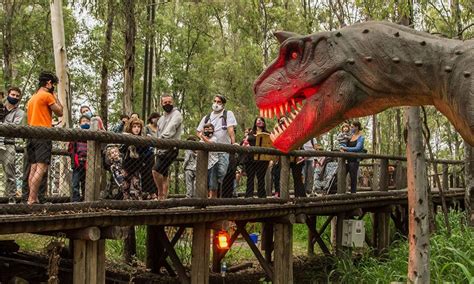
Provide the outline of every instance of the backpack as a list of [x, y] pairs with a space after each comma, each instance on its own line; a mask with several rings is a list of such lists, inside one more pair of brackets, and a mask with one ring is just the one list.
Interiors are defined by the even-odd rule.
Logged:
[[[223, 120], [222, 123], [222, 129], [225, 130], [227, 129], [227, 110], [224, 110], [223, 115], [221, 116]], [[206, 115], [204, 122], [204, 124], [207, 124], [208, 123], [210, 119], [211, 113], [207, 114], [209, 115]]]

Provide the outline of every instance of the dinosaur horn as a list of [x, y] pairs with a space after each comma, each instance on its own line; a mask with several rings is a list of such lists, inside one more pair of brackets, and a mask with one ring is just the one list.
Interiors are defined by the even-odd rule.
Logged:
[[273, 33], [275, 34], [274, 35], [277, 39], [280, 44], [284, 42], [285, 40], [289, 38], [294, 37], [300, 36], [299, 34], [291, 32], [283, 31], [277, 31]]

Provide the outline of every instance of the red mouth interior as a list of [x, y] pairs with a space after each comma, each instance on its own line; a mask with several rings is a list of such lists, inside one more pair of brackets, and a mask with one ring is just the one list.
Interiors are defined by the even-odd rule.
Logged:
[[[297, 92], [293, 95], [285, 99], [277, 94], [272, 94], [276, 99], [270, 104], [260, 107], [260, 116], [267, 118], [274, 118], [275, 116], [280, 120], [281, 116], [286, 118], [283, 124], [277, 123], [270, 136], [276, 147], [283, 151], [285, 151], [292, 146], [287, 143], [283, 146], [279, 146], [280, 143], [275, 143], [284, 138], [290, 133], [287, 132], [292, 132], [292, 134], [298, 133], [300, 131], [290, 131], [286, 129], [300, 128], [304, 125], [300, 125], [303, 121], [301, 118], [305, 116], [305, 104], [308, 98], [312, 97], [318, 92], [319, 86], [311, 86]], [[290, 140], [296, 141], [296, 139], [292, 139]]]

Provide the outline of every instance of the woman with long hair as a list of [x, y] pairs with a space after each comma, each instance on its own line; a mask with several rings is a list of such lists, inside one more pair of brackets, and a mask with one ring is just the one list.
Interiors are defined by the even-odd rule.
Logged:
[[[257, 179], [258, 186], [257, 189], [257, 196], [260, 198], [266, 198], [265, 183], [265, 175], [270, 161], [255, 160], [253, 155], [249, 155], [249, 156], [245, 164], [245, 169], [247, 176], [246, 197], [253, 197], [254, 193], [254, 184], [255, 176]], [[249, 133], [247, 137], [248, 146], [255, 146], [257, 139], [257, 135], [265, 133], [266, 134], [270, 134], [267, 130], [265, 121], [263, 117], [257, 117], [254, 122], [252, 129]]]
[[[351, 123], [351, 131], [352, 135], [346, 146], [341, 146], [341, 151], [346, 152], [353, 152], [358, 153], [363, 152], [364, 146], [364, 141], [365, 139], [362, 132], [362, 127], [360, 122], [356, 121]], [[358, 172], [360, 160], [356, 158], [348, 158], [346, 166], [350, 176], [350, 183], [351, 193], [356, 193], [357, 188], [357, 184]]]

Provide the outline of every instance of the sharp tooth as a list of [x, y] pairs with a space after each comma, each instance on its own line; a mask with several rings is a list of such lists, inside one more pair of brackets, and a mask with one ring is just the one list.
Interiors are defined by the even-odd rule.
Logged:
[[279, 127], [280, 133], [283, 132], [284, 132], [284, 128], [280, 125]]
[[275, 107], [273, 109], [273, 116], [277, 116], [278, 114], [278, 109], [279, 108]]
[[269, 118], [269, 109], [265, 109], [264, 112], [264, 116], [265, 118]]
[[288, 111], [289, 107], [289, 106], [288, 102], [285, 102], [285, 104], [283, 114], [284, 114]]
[[293, 97], [291, 100], [291, 105], [294, 107], [296, 105], [295, 100]]
[[284, 122], [286, 127], [289, 127], [290, 124], [286, 119], [285, 122]]
[[285, 112], [283, 108], [284, 108], [284, 106], [282, 103], [279, 107], [280, 111], [280, 114], [283, 115], [285, 114]]
[[293, 112], [290, 112], [290, 118], [294, 119], [296, 116]]
[[273, 133], [271, 135], [270, 133], [270, 138], [272, 142], [276, 139], [276, 138]]
[[264, 114], [263, 109], [259, 109], [259, 111], [260, 117], [264, 117]]

